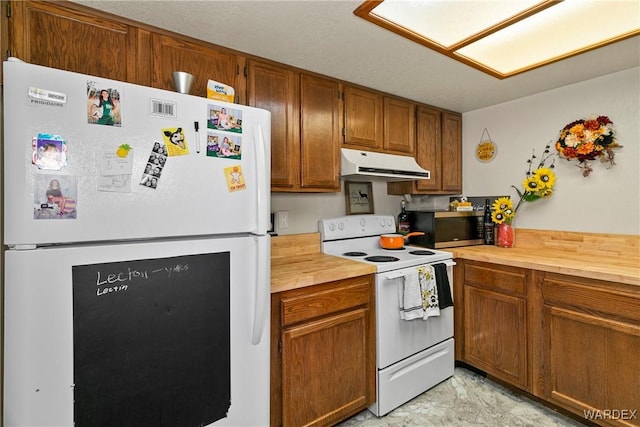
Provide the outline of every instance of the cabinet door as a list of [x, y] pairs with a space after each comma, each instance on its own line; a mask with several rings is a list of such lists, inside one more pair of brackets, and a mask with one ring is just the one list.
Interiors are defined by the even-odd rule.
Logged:
[[462, 192], [462, 118], [460, 115], [451, 113], [442, 113], [442, 190], [445, 191], [458, 193]]
[[340, 192], [339, 169], [341, 116], [340, 87], [338, 82], [328, 79], [302, 74], [301, 79], [301, 188], [313, 191]]
[[110, 20], [92, 11], [88, 12], [69, 3], [30, 1], [11, 1], [12, 13], [9, 22], [10, 54], [29, 63], [117, 80], [136, 82], [135, 51], [137, 37], [136, 28]]
[[232, 86], [239, 93], [239, 85], [245, 83], [240, 81], [238, 59], [232, 52], [222, 49], [217, 49], [211, 44], [158, 34], [152, 34], [152, 76], [151, 87], [174, 91], [173, 71], [181, 71], [188, 72], [194, 76], [194, 81], [190, 93], [192, 95], [206, 97], [208, 80], [211, 79]]
[[404, 154], [413, 156], [415, 152], [415, 104], [405, 101], [388, 97], [384, 97], [384, 136], [383, 147], [385, 151], [400, 154]]
[[526, 388], [526, 348], [525, 303], [523, 299], [471, 287], [467, 287], [464, 294], [465, 326], [465, 358], [470, 364], [507, 381]]
[[380, 94], [348, 86], [346, 86], [344, 92], [345, 126], [345, 137], [344, 142], [346, 148], [355, 148], [381, 150], [383, 143], [383, 102]]
[[429, 180], [416, 180], [416, 187], [418, 191], [432, 190], [437, 191], [441, 190], [442, 180], [442, 171], [441, 167], [442, 161], [441, 128], [441, 115], [440, 111], [420, 106], [417, 111], [416, 159], [419, 165], [430, 171], [431, 175]]
[[[601, 413], [607, 410], [624, 410], [640, 408], [640, 359], [637, 354], [640, 347], [640, 292], [632, 286], [626, 291], [616, 284], [559, 275], [546, 274], [542, 286], [543, 301], [542, 342], [544, 346], [541, 378], [544, 378], [543, 398], [568, 409], [577, 414], [586, 417], [585, 412], [595, 409]], [[639, 418], [630, 419], [629, 413], [617, 412], [618, 419], [609, 421], [615, 425], [640, 425]]]
[[348, 413], [353, 413], [370, 401], [368, 390], [369, 367], [367, 354], [368, 346], [367, 338], [369, 334], [368, 323], [369, 309], [356, 309], [319, 320], [288, 328], [283, 332], [282, 351], [283, 383], [282, 387], [283, 399], [283, 426], [322, 425], [330, 425]]
[[527, 312], [526, 295], [527, 291], [525, 270], [512, 267], [504, 267], [483, 263], [464, 263], [463, 309], [464, 313], [464, 358], [466, 362], [512, 384], [528, 390], [529, 386], [528, 375], [528, 362]]
[[300, 121], [299, 102], [299, 74], [291, 69], [261, 62], [250, 60], [248, 64], [248, 81], [247, 85], [248, 99], [248, 105], [267, 110], [271, 112], [271, 184], [275, 192], [280, 188], [291, 188], [299, 186], [300, 176], [300, 142], [299, 125]]

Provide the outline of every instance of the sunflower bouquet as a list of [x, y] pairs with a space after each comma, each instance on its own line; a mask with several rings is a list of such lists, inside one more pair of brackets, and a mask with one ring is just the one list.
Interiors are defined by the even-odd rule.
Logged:
[[611, 166], [615, 165], [613, 148], [620, 147], [615, 138], [615, 134], [612, 121], [606, 116], [600, 115], [574, 121], [566, 125], [561, 131], [558, 139], [555, 144], [558, 154], [569, 161], [575, 158], [578, 162], [578, 166], [582, 169], [583, 176], [588, 176], [593, 169], [591, 167], [591, 161], [599, 158], [603, 162], [609, 162]]
[[547, 168], [546, 164], [555, 155], [550, 151], [551, 143], [546, 145], [543, 153], [534, 170], [534, 167], [537, 157], [534, 150], [531, 157], [527, 160], [528, 168], [526, 172], [526, 176], [522, 183], [523, 189], [517, 187], [512, 185], [519, 197], [518, 201], [515, 207], [512, 199], [507, 197], [503, 197], [496, 199], [492, 206], [492, 220], [497, 226], [495, 236], [495, 241], [498, 246], [509, 247], [513, 246], [515, 236], [511, 224], [523, 202], [532, 202], [544, 198], [548, 198], [552, 196], [554, 187], [556, 180], [556, 176], [552, 169], [555, 167], [555, 159], [553, 159]]

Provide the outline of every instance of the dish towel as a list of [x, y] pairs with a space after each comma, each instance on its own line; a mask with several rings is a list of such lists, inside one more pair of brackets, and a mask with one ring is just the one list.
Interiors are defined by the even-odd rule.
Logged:
[[422, 318], [426, 320], [427, 318], [440, 315], [438, 292], [434, 268], [430, 265], [425, 265], [427, 266], [417, 268], [422, 298], [423, 315]]
[[404, 275], [404, 284], [401, 288], [400, 309], [400, 315], [401, 319], [405, 320], [422, 319], [424, 313], [422, 295], [417, 270], [412, 270]]
[[442, 309], [453, 306], [453, 301], [451, 293], [451, 289], [447, 273], [447, 268], [446, 264], [442, 263], [438, 263], [433, 265], [435, 272], [436, 281], [438, 293], [439, 303], [439, 308]]

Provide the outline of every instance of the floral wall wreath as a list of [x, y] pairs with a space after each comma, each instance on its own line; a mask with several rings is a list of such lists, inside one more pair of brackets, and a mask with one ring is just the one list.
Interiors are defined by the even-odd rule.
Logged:
[[587, 118], [574, 121], [568, 124], [560, 131], [560, 135], [555, 147], [560, 156], [569, 160], [576, 159], [584, 177], [587, 177], [593, 170], [590, 162], [600, 157], [601, 162], [609, 162], [611, 166], [615, 165], [613, 149], [620, 147], [615, 138], [615, 134], [612, 121], [606, 116], [592, 116]]

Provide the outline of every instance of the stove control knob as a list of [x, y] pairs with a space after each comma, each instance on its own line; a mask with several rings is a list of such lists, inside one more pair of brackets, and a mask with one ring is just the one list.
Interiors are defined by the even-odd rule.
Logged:
[[380, 221], [380, 227], [384, 227], [385, 226], [385, 222], [384, 218], [381, 218]]
[[328, 227], [330, 231], [335, 231], [336, 225], [335, 227], [335, 223], [331, 222], [333, 223], [329, 223]]
[[387, 225], [389, 226], [393, 226], [393, 219], [389, 218], [388, 220], [387, 218]]
[[342, 231], [343, 229], [344, 231], [344, 223], [339, 223], [338, 225], [338, 229]]
[[359, 222], [362, 227], [363, 225], [363, 228], [366, 224], [366, 222], [365, 218], [361, 218]]

